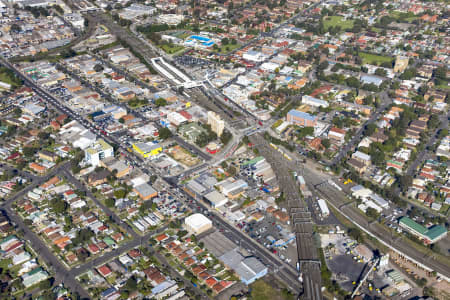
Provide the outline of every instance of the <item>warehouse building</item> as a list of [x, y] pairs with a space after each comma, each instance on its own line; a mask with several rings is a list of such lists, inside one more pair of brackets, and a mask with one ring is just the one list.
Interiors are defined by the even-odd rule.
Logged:
[[220, 260], [224, 262], [225, 265], [232, 269], [237, 273], [241, 280], [244, 284], [249, 285], [258, 279], [266, 275], [268, 271], [267, 267], [263, 264], [255, 257], [244, 257], [236, 250], [232, 250], [219, 257]]
[[133, 149], [144, 158], [153, 157], [157, 155], [162, 152], [162, 148], [160, 144], [159, 144], [137, 143], [132, 145]]
[[399, 219], [399, 226], [424, 241], [425, 244], [432, 244], [438, 241], [446, 236], [447, 232], [446, 228], [440, 225], [434, 225], [429, 228], [427, 228], [417, 223], [411, 219], [407, 217], [403, 217]]
[[212, 207], [217, 208], [222, 206], [226, 204], [228, 200], [224, 195], [216, 190], [213, 190], [213, 191], [209, 193], [204, 196], [207, 201], [209, 202]]
[[192, 234], [198, 235], [212, 228], [212, 221], [202, 214], [197, 213], [190, 216], [185, 219], [185, 226], [188, 231]]

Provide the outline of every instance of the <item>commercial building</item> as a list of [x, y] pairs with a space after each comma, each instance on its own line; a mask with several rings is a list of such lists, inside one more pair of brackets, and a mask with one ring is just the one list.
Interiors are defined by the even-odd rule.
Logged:
[[351, 188], [352, 196], [356, 198], [361, 199], [365, 201], [371, 201], [380, 208], [382, 209], [386, 209], [389, 207], [389, 203], [384, 199], [378, 195], [374, 193], [373, 192], [373, 191], [360, 185], [357, 185]]
[[293, 109], [288, 112], [288, 113], [286, 117], [287, 122], [303, 127], [312, 127], [316, 126], [317, 122], [317, 117], [301, 111], [298, 111], [294, 109]]
[[184, 20], [184, 16], [183, 15], [175, 14], [162, 14], [158, 16], [158, 22], [163, 24], [172, 25], [177, 25], [183, 21]]
[[170, 112], [167, 116], [167, 120], [172, 124], [178, 127], [179, 126], [187, 122], [188, 120], [181, 114], [177, 112]]
[[263, 53], [256, 51], [251, 50], [243, 54], [243, 59], [247, 60], [248, 61], [256, 62], [260, 62], [264, 61], [266, 57]]
[[316, 107], [325, 107], [325, 108], [329, 106], [329, 104], [327, 101], [316, 98], [308, 95], [304, 95], [302, 98], [302, 103]]
[[36, 116], [42, 112], [46, 110], [46, 108], [32, 103], [29, 103], [23, 107], [23, 111], [26, 113], [30, 114], [34, 116]]
[[212, 228], [212, 221], [202, 214], [197, 213], [185, 218], [185, 224], [186, 228], [190, 233], [198, 235]]
[[226, 180], [221, 182], [217, 185], [224, 195], [228, 195], [234, 192], [234, 191], [244, 189], [248, 187], [248, 186], [247, 182], [241, 179], [236, 180], [228, 179]]
[[218, 258], [223, 261], [225, 265], [232, 269], [237, 273], [241, 280], [244, 284], [248, 285], [252, 283], [258, 279], [266, 275], [268, 270], [266, 266], [260, 262], [257, 258], [253, 257], [244, 257], [236, 250], [231, 250]]
[[128, 7], [124, 8], [119, 14], [121, 18], [129, 20], [133, 20], [141, 17], [149, 15], [153, 15], [157, 10], [155, 7], [139, 4], [133, 3]]
[[141, 199], [145, 201], [157, 196], [158, 194], [156, 190], [150, 185], [146, 183], [145, 183], [135, 186], [133, 191], [137, 193]]
[[133, 149], [140, 155], [144, 158], [152, 157], [157, 155], [162, 152], [162, 147], [158, 144], [138, 143], [132, 145]]
[[398, 56], [397, 55], [394, 67], [394, 72], [399, 73], [403, 73], [406, 69], [408, 65], [409, 61], [409, 59], [408, 57]]
[[434, 225], [429, 228], [427, 228], [417, 223], [411, 219], [407, 217], [401, 217], [399, 220], [399, 226], [424, 241], [425, 244], [432, 244], [438, 241], [446, 236], [447, 232], [446, 228], [440, 225]]
[[101, 166], [106, 167], [104, 168], [108, 169], [113, 175], [115, 170], [115, 177], [117, 178], [121, 178], [129, 174], [130, 172], [130, 167], [127, 165], [122, 161], [118, 160], [113, 157], [108, 158], [101, 161]]
[[106, 158], [115, 156], [114, 155], [114, 150], [112, 146], [107, 143], [102, 139], [99, 139], [90, 147], [85, 150], [85, 158], [86, 162], [87, 162], [94, 166], [98, 166], [100, 165], [100, 161]]
[[222, 134], [225, 126], [225, 123], [221, 118], [219, 115], [212, 111], [208, 111], [208, 123], [211, 127], [211, 130], [216, 133], [219, 138]]
[[213, 190], [213, 191], [209, 193], [204, 196], [206, 200], [210, 203], [212, 207], [217, 208], [226, 204], [228, 200], [224, 195], [220, 193], [216, 190]]

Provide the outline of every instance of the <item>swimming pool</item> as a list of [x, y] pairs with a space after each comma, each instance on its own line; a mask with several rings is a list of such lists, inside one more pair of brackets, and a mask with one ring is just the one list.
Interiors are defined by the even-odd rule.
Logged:
[[206, 37], [194, 35], [190, 36], [190, 39], [195, 39], [202, 42], [207, 42], [211, 41], [211, 39]]
[[193, 35], [187, 38], [185, 42], [186, 45], [191, 46], [201, 45], [205, 47], [209, 47], [215, 44], [215, 42], [209, 38], [208, 37]]

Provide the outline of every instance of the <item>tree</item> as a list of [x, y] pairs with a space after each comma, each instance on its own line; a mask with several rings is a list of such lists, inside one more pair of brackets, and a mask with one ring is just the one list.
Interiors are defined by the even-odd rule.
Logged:
[[379, 213], [373, 208], [372, 207], [368, 207], [366, 211], [366, 214], [369, 218], [376, 219], [379, 217]]
[[349, 236], [360, 243], [362, 243], [364, 239], [363, 238], [362, 232], [359, 229], [355, 228], [350, 228], [347, 232]]
[[24, 147], [22, 151], [23, 151], [24, 156], [28, 157], [32, 157], [36, 152], [38, 150], [32, 147]]
[[355, 88], [359, 88], [360, 86], [360, 82], [357, 78], [353, 77], [350, 77], [345, 80], [347, 81], [345, 81], [348, 86]]
[[44, 280], [39, 283], [39, 287], [41, 291], [44, 291], [50, 289], [52, 285], [49, 279], [45, 279], [47, 280]]
[[314, 131], [314, 127], [303, 127], [299, 129], [297, 135], [298, 138], [301, 139], [307, 136], [313, 135]]
[[43, 140], [47, 140], [50, 136], [50, 133], [43, 131], [39, 132], [38, 135], [39, 139]]
[[417, 70], [414, 68], [412, 67], [407, 69], [400, 75], [400, 79], [405, 80], [409, 80], [415, 77], [417, 73]]
[[13, 113], [16, 118], [21, 116], [22, 112], [21, 108], [17, 107], [13, 110]]
[[413, 177], [409, 175], [404, 175], [399, 178], [399, 183], [400, 187], [403, 192], [407, 191], [407, 190], [412, 183]]
[[317, 67], [318, 72], [325, 70], [329, 65], [328, 61], [324, 60], [326, 61], [321, 62]]
[[445, 80], [447, 75], [447, 71], [448, 71], [446, 66], [441, 66], [443, 67], [439, 67], [434, 70], [434, 76], [439, 79], [444, 80]]
[[425, 278], [420, 278], [417, 282], [417, 283], [419, 287], [423, 287], [427, 285], [427, 279]]
[[58, 13], [63, 14], [64, 12], [63, 8], [59, 5], [53, 5], [52, 8], [54, 8]]
[[127, 192], [125, 189], [118, 189], [114, 191], [114, 197], [118, 199], [124, 198], [126, 196]]
[[21, 26], [15, 23], [11, 25], [10, 30], [14, 32], [20, 32], [22, 30]]
[[377, 68], [375, 72], [375, 76], [376, 75], [385, 77], [387, 75], [387, 71], [386, 70], [381, 68]]
[[166, 106], [167, 104], [167, 100], [163, 98], [159, 98], [155, 100], [155, 105], [158, 107]]
[[171, 130], [165, 127], [163, 127], [158, 130], [158, 134], [159, 138], [162, 138], [160, 139], [165, 140], [171, 137], [172, 136], [172, 132], [170, 131]]
[[115, 199], [113, 198], [109, 198], [105, 200], [105, 203], [107, 207], [114, 207], [115, 205]]
[[365, 135], [370, 136], [375, 133], [375, 132], [377, 128], [376, 124], [372, 123], [367, 125], [365, 131]]
[[440, 121], [438, 116], [434, 114], [430, 117], [430, 118], [428, 122], [428, 127], [433, 128], [437, 128], [439, 125]]
[[220, 138], [221, 141], [223, 145], [229, 144], [228, 143], [231, 139], [232, 138], [232, 134], [227, 130], [224, 130]]
[[449, 132], [448, 129], [444, 128], [444, 129], [439, 130], [438, 135], [438, 139], [442, 139], [443, 137], [447, 136]]
[[73, 57], [77, 54], [76, 53], [72, 48], [68, 48], [70, 49], [63, 50], [61, 53], [62, 58], [68, 58]]
[[77, 232], [76, 237], [72, 239], [72, 243], [76, 246], [80, 244], [84, 243], [88, 241], [93, 237], [95, 236], [94, 232], [91, 229], [87, 228], [83, 228]]
[[103, 71], [104, 69], [104, 67], [100, 64], [96, 64], [94, 67], [94, 71], [98, 73]]
[[235, 167], [234, 166], [230, 166], [227, 171], [231, 176], [232, 176], [236, 175], [237, 171]]
[[326, 149], [327, 149], [329, 148], [331, 144], [329, 139], [323, 139], [321, 142], [322, 146]]
[[49, 204], [52, 209], [54, 213], [59, 214], [65, 212], [68, 206], [68, 204], [63, 200], [60, 198], [56, 197], [52, 199], [51, 199]]
[[131, 276], [126, 282], [124, 286], [125, 290], [128, 290], [129, 292], [133, 292], [137, 290], [137, 281], [135, 277], [136, 276]]

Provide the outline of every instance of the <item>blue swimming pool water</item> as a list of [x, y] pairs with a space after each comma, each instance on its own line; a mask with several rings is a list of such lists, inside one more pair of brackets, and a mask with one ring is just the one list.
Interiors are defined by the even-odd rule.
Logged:
[[209, 38], [200, 36], [199, 36], [194, 35], [190, 36], [190, 38], [205, 42], [208, 42], [212, 40], [210, 39]]

